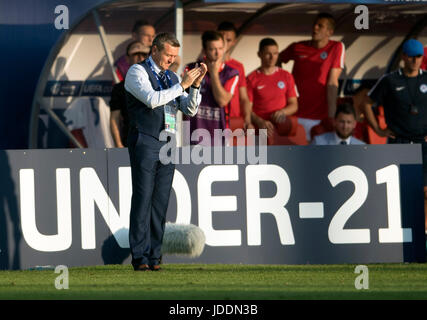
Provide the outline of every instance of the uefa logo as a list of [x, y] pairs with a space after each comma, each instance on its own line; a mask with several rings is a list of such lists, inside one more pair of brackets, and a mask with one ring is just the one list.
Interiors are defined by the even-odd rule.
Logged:
[[58, 82], [54, 83], [50, 88], [51, 94], [54, 96], [59, 95], [61, 88], [61, 84]]

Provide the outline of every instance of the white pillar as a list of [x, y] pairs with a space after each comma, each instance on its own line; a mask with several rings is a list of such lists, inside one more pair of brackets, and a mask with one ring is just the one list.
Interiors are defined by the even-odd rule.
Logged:
[[[181, 63], [178, 70], [179, 76], [182, 72], [183, 68], [182, 61], [183, 63], [183, 38], [184, 26], [183, 22], [184, 16], [184, 12], [182, 0], [175, 0], [175, 31], [176, 37], [179, 42], [181, 46], [180, 45], [179, 55], [181, 59]], [[177, 126], [178, 132], [176, 137], [177, 141], [177, 147], [181, 147], [183, 139], [182, 132], [182, 112], [179, 111], [177, 114]]]

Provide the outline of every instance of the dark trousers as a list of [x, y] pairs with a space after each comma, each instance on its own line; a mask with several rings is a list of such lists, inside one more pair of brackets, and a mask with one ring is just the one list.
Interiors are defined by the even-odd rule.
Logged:
[[427, 142], [423, 139], [410, 139], [398, 137], [394, 138], [396, 139], [390, 138], [389, 137], [387, 143], [392, 144], [406, 144], [417, 143], [421, 144], [422, 148], [422, 154], [423, 170], [424, 186], [427, 186]]
[[171, 164], [163, 165], [159, 159], [159, 153], [160, 149], [166, 142], [160, 141], [149, 135], [144, 134], [135, 130], [130, 130], [128, 138], [128, 149], [130, 158], [132, 177], [132, 194], [130, 218], [129, 240], [132, 258], [132, 264], [142, 264], [157, 265], [161, 256], [161, 248], [164, 232], [166, 215], [174, 173], [175, 165]]

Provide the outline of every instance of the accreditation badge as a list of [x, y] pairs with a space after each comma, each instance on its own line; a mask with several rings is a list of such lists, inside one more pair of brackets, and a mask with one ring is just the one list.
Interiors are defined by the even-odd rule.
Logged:
[[165, 123], [165, 131], [171, 133], [175, 134], [176, 132], [176, 114], [174, 111], [174, 107], [170, 106], [171, 105], [167, 105], [164, 107], [164, 111], [165, 119], [164, 117]]

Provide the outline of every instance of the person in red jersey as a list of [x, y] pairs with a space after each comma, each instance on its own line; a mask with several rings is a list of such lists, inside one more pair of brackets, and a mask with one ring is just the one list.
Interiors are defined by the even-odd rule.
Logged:
[[239, 71], [239, 77], [238, 88], [232, 98], [229, 105], [230, 110], [229, 113], [229, 117], [232, 118], [241, 117], [244, 121], [244, 129], [252, 129], [254, 128], [251, 122], [251, 103], [248, 97], [246, 80], [244, 67], [243, 64], [231, 57], [231, 53], [237, 41], [237, 30], [232, 22], [225, 21], [220, 23], [217, 29], [223, 36], [226, 44], [226, 52], [224, 58], [225, 64]]
[[316, 18], [312, 30], [312, 39], [310, 40], [293, 43], [280, 53], [279, 59], [279, 63], [286, 63], [293, 59], [294, 64], [292, 73], [294, 77], [300, 95], [298, 99], [299, 108], [297, 114], [298, 118], [298, 122], [304, 126], [308, 140], [311, 140], [310, 130], [313, 126], [318, 124], [323, 119], [329, 117], [334, 117], [338, 92], [338, 80], [344, 66], [345, 47], [342, 42], [330, 40], [335, 28], [335, 20], [329, 13], [320, 13]]
[[422, 62], [420, 68], [424, 70], [427, 70], [427, 46], [425, 47], [424, 48], [424, 53]]
[[285, 134], [289, 132], [284, 127], [286, 117], [294, 114], [298, 111], [297, 91], [293, 77], [290, 73], [278, 67], [277, 63], [279, 52], [277, 42], [271, 38], [265, 38], [260, 41], [258, 55], [261, 61], [261, 66], [247, 76], [247, 87], [249, 99], [252, 101], [252, 121], [258, 129], [267, 129], [268, 144], [272, 144], [272, 140], [275, 131], [280, 134]]

